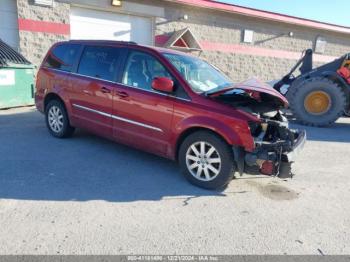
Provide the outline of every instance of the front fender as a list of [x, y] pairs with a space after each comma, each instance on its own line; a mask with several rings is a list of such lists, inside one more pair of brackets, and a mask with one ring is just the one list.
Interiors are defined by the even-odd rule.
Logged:
[[195, 116], [183, 120], [176, 125], [174, 133], [178, 134], [176, 141], [189, 129], [198, 128], [208, 129], [217, 134], [225, 140], [229, 145], [234, 146], [244, 147], [248, 151], [252, 151], [254, 148], [254, 142], [253, 138], [250, 133], [248, 125], [246, 121], [238, 120], [225, 120], [215, 119], [211, 117], [203, 116]]
[[337, 82], [344, 87], [346, 87], [348, 89], [350, 88], [348, 83], [337, 73], [336, 72], [326, 71], [327, 72], [323, 72], [322, 75], [323, 76]]

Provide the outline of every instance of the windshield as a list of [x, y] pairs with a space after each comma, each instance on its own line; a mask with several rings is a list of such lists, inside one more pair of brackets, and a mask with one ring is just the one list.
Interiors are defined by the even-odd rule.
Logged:
[[218, 90], [229, 86], [233, 84], [227, 77], [216, 68], [208, 63], [200, 59], [193, 57], [182, 55], [165, 53], [164, 55], [176, 68], [179, 72], [187, 81], [191, 87], [193, 91], [199, 93], [208, 92], [214, 90]]

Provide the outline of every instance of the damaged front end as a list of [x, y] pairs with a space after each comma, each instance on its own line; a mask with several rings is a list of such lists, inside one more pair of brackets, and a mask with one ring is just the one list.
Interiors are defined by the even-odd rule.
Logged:
[[252, 79], [220, 92], [209, 94], [212, 98], [223, 103], [228, 104], [241, 111], [254, 115], [258, 121], [248, 122], [251, 134], [254, 140], [255, 148], [252, 152], [247, 152], [242, 148], [233, 147], [235, 160], [240, 174], [246, 173], [251, 174], [261, 174], [283, 178], [289, 178], [293, 176], [291, 166], [297, 156], [304, 146], [306, 139], [306, 132], [304, 131], [290, 129], [287, 119], [280, 110], [288, 105], [287, 100], [270, 86], [255, 79]]
[[291, 166], [294, 161], [296, 156], [302, 149], [306, 141], [306, 132], [297, 130], [289, 129], [288, 124], [281, 113], [279, 111], [275, 118], [279, 118], [282, 120], [268, 119], [261, 119], [261, 123], [249, 123], [252, 135], [254, 136], [255, 148], [253, 152], [246, 152], [243, 159], [239, 160], [244, 162], [244, 172], [251, 174], [261, 174], [273, 176], [277, 176], [281, 178], [289, 178], [293, 176]]

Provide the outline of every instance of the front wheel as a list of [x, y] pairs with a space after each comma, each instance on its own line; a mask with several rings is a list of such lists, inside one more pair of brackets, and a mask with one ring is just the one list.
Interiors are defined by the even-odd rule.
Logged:
[[235, 168], [234, 160], [232, 151], [228, 144], [216, 135], [205, 131], [199, 131], [188, 136], [183, 142], [180, 148], [178, 157], [181, 168], [184, 175], [188, 181], [197, 186], [207, 189], [215, 189], [224, 187], [233, 179]]

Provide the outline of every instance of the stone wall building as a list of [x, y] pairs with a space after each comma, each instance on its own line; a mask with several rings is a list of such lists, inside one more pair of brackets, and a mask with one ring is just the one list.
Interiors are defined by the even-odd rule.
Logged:
[[38, 66], [48, 49], [54, 42], [71, 39], [110, 39], [132, 41], [144, 44], [176, 48], [208, 60], [230, 76], [236, 82], [255, 75], [263, 80], [278, 79], [292, 67], [305, 49], [312, 48], [316, 53], [314, 60], [316, 66], [327, 62], [350, 51], [350, 28], [289, 16], [205, 0], [126, 0], [122, 1], [100, 0], [3, 0], [4, 4], [0, 8], [0, 18], [6, 14], [10, 17], [0, 23], [0, 36], [4, 41], [8, 41], [33, 63]]

